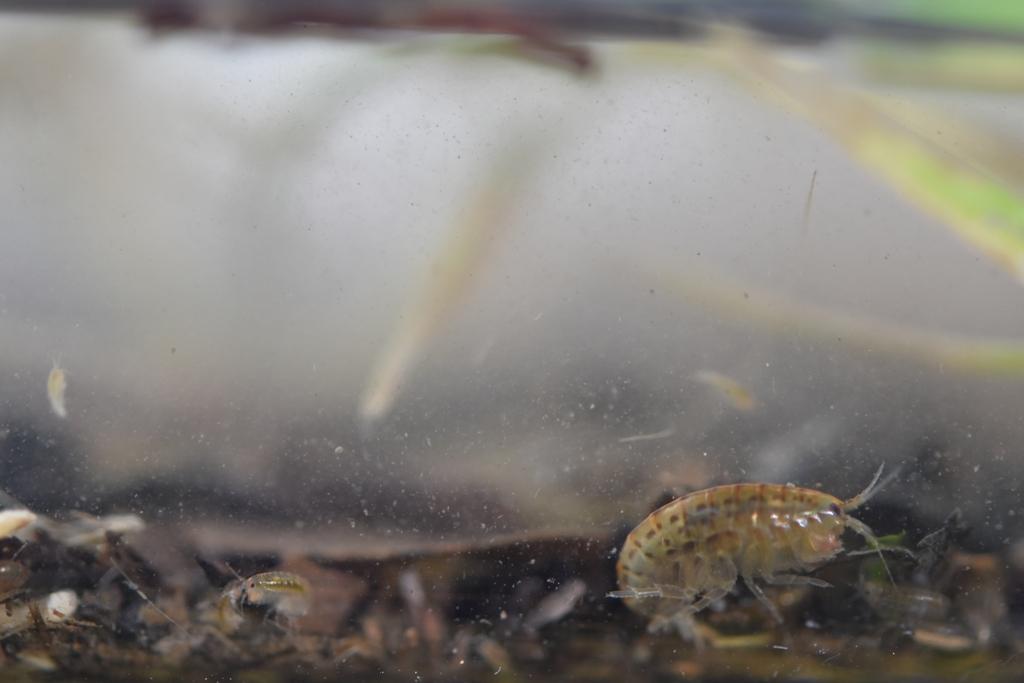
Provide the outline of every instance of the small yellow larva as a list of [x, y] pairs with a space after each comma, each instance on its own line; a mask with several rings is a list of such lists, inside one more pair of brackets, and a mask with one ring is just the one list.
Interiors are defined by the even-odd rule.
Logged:
[[714, 487], [681, 497], [654, 511], [629, 534], [618, 558], [617, 572], [620, 589], [608, 595], [624, 599], [630, 608], [651, 618], [652, 629], [671, 624], [688, 631], [693, 614], [725, 596], [740, 577], [777, 621], [782, 617], [755, 581], [771, 584], [825, 586], [830, 585], [816, 578], [785, 572], [810, 571], [837, 555], [843, 548], [840, 536], [846, 528], [855, 531], [877, 549], [877, 539], [866, 524], [846, 514], [866, 502], [879, 488], [880, 468], [869, 486], [854, 498], [844, 501], [820, 491], [789, 485], [750, 483]]

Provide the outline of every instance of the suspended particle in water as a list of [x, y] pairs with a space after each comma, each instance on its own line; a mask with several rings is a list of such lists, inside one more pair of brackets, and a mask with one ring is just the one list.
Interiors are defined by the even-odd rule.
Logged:
[[65, 402], [65, 394], [67, 386], [65, 371], [60, 367], [57, 361], [54, 361], [53, 366], [48, 376], [47, 383], [47, 395], [52, 412], [57, 416], [63, 419], [67, 417], [67, 412]]

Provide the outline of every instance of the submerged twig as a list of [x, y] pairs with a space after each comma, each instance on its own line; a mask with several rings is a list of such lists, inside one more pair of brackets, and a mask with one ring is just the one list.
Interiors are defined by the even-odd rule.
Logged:
[[108, 558], [111, 565], [121, 576], [128, 588], [169, 622], [182, 631], [187, 631], [187, 629], [175, 620], [163, 610], [131, 579], [128, 576], [112, 556]]
[[804, 206], [802, 217], [802, 234], [806, 235], [809, 228], [809, 222], [814, 194], [816, 179], [818, 172], [816, 168], [812, 174], [809, 187]]

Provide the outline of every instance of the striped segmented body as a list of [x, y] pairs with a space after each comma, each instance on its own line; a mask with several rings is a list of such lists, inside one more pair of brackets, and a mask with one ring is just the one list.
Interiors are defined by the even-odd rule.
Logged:
[[218, 620], [224, 630], [233, 631], [240, 625], [244, 611], [262, 613], [267, 617], [273, 617], [288, 620], [304, 616], [307, 612], [310, 605], [311, 590], [308, 582], [302, 577], [294, 573], [281, 571], [268, 571], [235, 581], [226, 587], [218, 604]]
[[616, 565], [620, 589], [609, 596], [625, 599], [628, 606], [652, 619], [652, 628], [671, 623], [681, 626], [689, 617], [727, 594], [740, 577], [777, 620], [782, 619], [756, 582], [828, 586], [824, 581], [788, 572], [806, 572], [818, 567], [842, 551], [841, 536], [845, 529], [853, 530], [877, 548], [875, 536], [867, 526], [847, 513], [859, 506], [877, 491], [881, 468], [864, 492], [846, 501], [820, 491], [790, 485], [747, 483], [714, 487], [683, 496], [654, 511], [628, 535]]

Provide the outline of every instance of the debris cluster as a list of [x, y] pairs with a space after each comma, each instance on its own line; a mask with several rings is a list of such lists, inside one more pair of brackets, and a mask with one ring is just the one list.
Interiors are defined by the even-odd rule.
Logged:
[[932, 676], [945, 679], [971, 672], [975, 680], [1007, 680], [1024, 672], [1015, 655], [1020, 645], [1007, 607], [1014, 577], [994, 555], [967, 554], [957, 548], [961, 522], [955, 517], [916, 544], [914, 556], [891, 559], [892, 584], [873, 556], [838, 561], [820, 570], [835, 587], [783, 586], [768, 589], [785, 622], [768, 620], [757, 599], [739, 587], [700, 616], [700, 645], [683, 641], [677, 634], [650, 634], [645, 620], [604, 595], [614, 584], [615, 537], [598, 535], [532, 534], [448, 542], [356, 543], [340, 536], [335, 544], [310, 544], [308, 552], [295, 552], [296, 534], [285, 545], [281, 531], [253, 529], [245, 542], [212, 547], [209, 539], [224, 538], [192, 527], [147, 526], [134, 515], [89, 516], [81, 513], [56, 520], [21, 509], [0, 511], [0, 668], [13, 679], [45, 675], [48, 680], [138, 680], [146, 676], [190, 681], [226, 673], [259, 675], [260, 680], [310, 680], [352, 675], [388, 681], [423, 680], [672, 680], [684, 678], [840, 680], [885, 670], [889, 678]]

